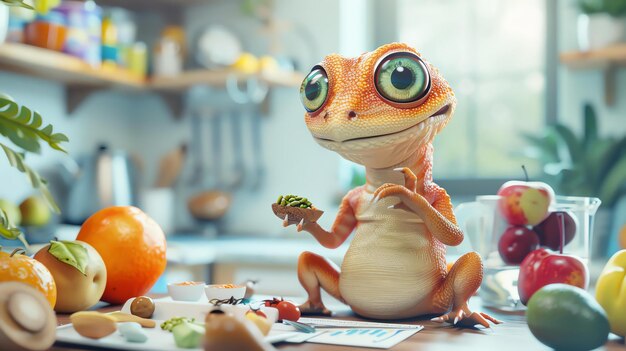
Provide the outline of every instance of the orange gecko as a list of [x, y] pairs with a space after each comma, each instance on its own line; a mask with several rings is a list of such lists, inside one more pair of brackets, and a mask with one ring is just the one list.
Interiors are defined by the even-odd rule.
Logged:
[[356, 230], [340, 269], [329, 260], [310, 252], [302, 252], [298, 262], [298, 277], [309, 298], [300, 308], [305, 313], [329, 314], [321, 299], [320, 288], [351, 307], [354, 312], [365, 317], [379, 319], [398, 319], [430, 314], [439, 315], [433, 321], [451, 323], [461, 326], [484, 325], [500, 322], [487, 314], [469, 311], [467, 302], [480, 286], [483, 274], [481, 257], [473, 251], [459, 258], [448, 271], [445, 257], [446, 245], [455, 246], [462, 242], [464, 235], [457, 225], [449, 195], [432, 180], [433, 140], [449, 121], [455, 109], [456, 101], [452, 90], [436, 68], [424, 60], [416, 50], [404, 44], [392, 43], [355, 58], [345, 58], [336, 54], [330, 55], [312, 69], [303, 82], [300, 92], [304, 108], [306, 125], [317, 143], [349, 160], [366, 167], [366, 184], [350, 191], [343, 199], [331, 230], [327, 231], [315, 222], [300, 222], [296, 229], [309, 232], [326, 248], [337, 248]]

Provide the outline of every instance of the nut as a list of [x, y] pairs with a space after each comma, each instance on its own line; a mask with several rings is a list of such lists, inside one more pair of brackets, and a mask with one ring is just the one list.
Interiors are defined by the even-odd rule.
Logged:
[[143, 318], [151, 318], [155, 310], [155, 306], [154, 302], [150, 297], [144, 296], [140, 296], [135, 298], [131, 304], [130, 309], [131, 314]]

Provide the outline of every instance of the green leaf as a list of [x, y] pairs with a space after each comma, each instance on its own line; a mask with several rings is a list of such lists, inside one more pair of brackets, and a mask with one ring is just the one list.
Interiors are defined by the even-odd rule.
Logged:
[[614, 142], [613, 143], [610, 148], [602, 158], [602, 161], [599, 166], [601, 174], [608, 174], [610, 170], [621, 158], [626, 157], [626, 135], [619, 140]]
[[59, 241], [51, 240], [48, 252], [58, 260], [75, 268], [84, 275], [86, 275], [85, 271], [89, 260], [88, 252], [86, 248], [79, 243], [68, 241]]
[[553, 163], [559, 161], [558, 148], [554, 133], [549, 130], [542, 136], [536, 136], [525, 133], [521, 135], [530, 145], [530, 146], [526, 153], [533, 158], [538, 159], [543, 163]]
[[7, 239], [16, 239], [21, 233], [18, 229], [11, 225], [11, 224], [6, 213], [3, 209], [0, 209], [0, 235]]
[[18, 239], [23, 243], [27, 250], [30, 248], [30, 247], [23, 234], [20, 229], [12, 225], [9, 221], [5, 211], [0, 208], [0, 236], [10, 240]]
[[626, 185], [626, 157], [622, 157], [620, 161], [614, 165], [614, 166], [607, 175], [600, 190], [599, 195], [601, 199], [608, 207], [612, 206], [614, 202], [623, 192]]
[[589, 104], [585, 104], [584, 109], [584, 146], [587, 147], [591, 146], [598, 138], [598, 132], [597, 119], [594, 108]]
[[4, 151], [11, 166], [26, 174], [30, 181], [32, 186], [40, 191], [48, 205], [54, 212], [59, 213], [61, 212], [49, 191], [47, 187], [47, 182], [36, 172], [26, 165], [22, 155], [16, 152], [6, 145], [1, 143], [0, 146]]
[[616, 144], [614, 140], [608, 139], [600, 139], [586, 147], [585, 164], [585, 168], [589, 175], [589, 181], [595, 188], [599, 188], [605, 176], [602, 170], [603, 168], [603, 164], [609, 156], [612, 148]]
[[53, 133], [53, 126], [49, 124], [41, 130], [42, 120], [41, 116], [37, 113], [24, 106], [20, 106], [15, 102], [6, 98], [0, 97], [0, 133], [10, 139], [17, 146], [27, 151], [31, 152], [40, 153], [40, 141], [44, 141], [53, 149], [65, 152], [60, 143], [69, 141], [66, 135], [59, 133]]
[[1, 2], [8, 6], [22, 7], [27, 9], [34, 10], [34, 8], [28, 4], [23, 1], [25, 0], [0, 0], [0, 2]]
[[558, 151], [560, 159], [567, 164], [573, 164], [581, 159], [582, 155], [582, 146], [572, 130], [561, 124], [554, 124], [554, 130], [559, 138], [558, 147]]

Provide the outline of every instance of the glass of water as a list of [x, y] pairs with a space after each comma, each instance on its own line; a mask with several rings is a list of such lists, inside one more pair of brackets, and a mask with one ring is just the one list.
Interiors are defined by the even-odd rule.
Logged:
[[[502, 260], [498, 251], [498, 243], [502, 235], [509, 225], [500, 213], [497, 207], [500, 196], [494, 195], [476, 196], [475, 201], [461, 204], [454, 209], [459, 225], [466, 235], [462, 248], [463, 252], [470, 249], [477, 252], [483, 257], [484, 271], [484, 277], [479, 293], [484, 305], [498, 309], [512, 311], [525, 309], [520, 300], [517, 288], [517, 283], [519, 272], [519, 265], [509, 265]], [[564, 253], [576, 256], [588, 265], [590, 257], [593, 232], [593, 220], [600, 203], [600, 199], [588, 197], [573, 197], [557, 196], [554, 204], [550, 207], [550, 211], [566, 211], [570, 213], [576, 222], [576, 232], [571, 242], [564, 246]]]

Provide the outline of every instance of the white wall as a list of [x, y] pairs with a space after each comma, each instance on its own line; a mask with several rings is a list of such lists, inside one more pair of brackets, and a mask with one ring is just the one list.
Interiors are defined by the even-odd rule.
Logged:
[[[73, 156], [94, 150], [99, 143], [104, 142], [117, 147], [131, 150], [133, 146], [132, 133], [128, 124], [129, 99], [117, 92], [107, 92], [93, 96], [86, 101], [72, 116], [68, 116], [65, 105], [65, 90], [61, 85], [48, 81], [10, 73], [0, 72], [0, 90], [4, 93], [11, 95], [17, 102], [40, 112], [46, 123], [51, 123], [56, 131], [65, 133], [72, 141], [66, 145], [67, 152]], [[25, 176], [9, 166], [4, 155], [0, 155], [0, 198], [6, 198], [18, 202], [34, 192]], [[61, 153], [52, 150], [42, 143], [42, 155], [27, 155], [27, 161], [33, 168], [45, 172], [56, 167], [59, 161], [65, 156]]]

